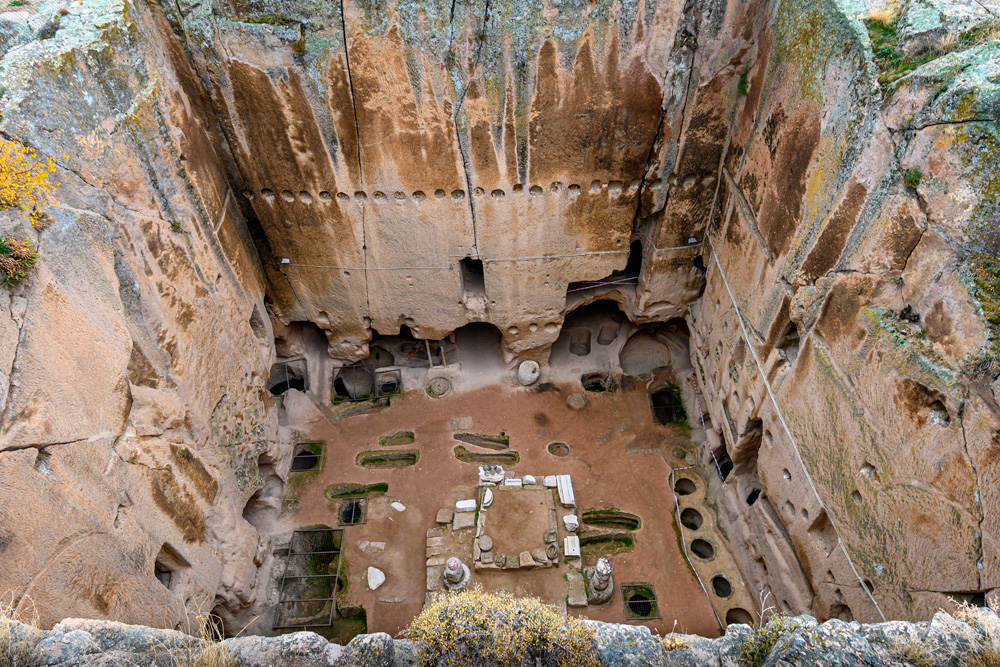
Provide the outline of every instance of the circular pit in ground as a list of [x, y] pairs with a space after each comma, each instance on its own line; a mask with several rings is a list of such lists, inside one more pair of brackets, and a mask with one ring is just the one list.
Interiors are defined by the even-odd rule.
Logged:
[[554, 456], [561, 457], [569, 456], [570, 448], [566, 442], [550, 442], [547, 447], [547, 451]]

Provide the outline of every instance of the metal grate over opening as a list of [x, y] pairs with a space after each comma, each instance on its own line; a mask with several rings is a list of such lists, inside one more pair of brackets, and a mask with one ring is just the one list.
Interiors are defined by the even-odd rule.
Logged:
[[341, 551], [343, 540], [343, 530], [324, 527], [295, 530], [292, 535], [285, 561], [285, 568], [280, 587], [279, 598], [272, 625], [273, 630], [300, 629], [330, 627], [337, 616], [336, 597], [340, 587]]
[[339, 513], [339, 526], [348, 526], [361, 525], [366, 523], [367, 515], [367, 499], [363, 497], [357, 498], [349, 498], [341, 501]]
[[660, 615], [654, 589], [651, 584], [641, 583], [622, 585], [621, 588], [626, 618], [630, 620], [640, 620], [659, 619]]

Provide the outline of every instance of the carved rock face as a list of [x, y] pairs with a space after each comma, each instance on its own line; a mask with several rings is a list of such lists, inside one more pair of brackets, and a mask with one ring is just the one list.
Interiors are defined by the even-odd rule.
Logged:
[[[754, 589], [768, 588], [792, 610], [865, 619], [926, 616], [954, 593], [1000, 587], [1000, 562], [990, 539], [998, 530], [996, 341], [997, 153], [995, 43], [960, 51], [891, 87], [877, 84], [861, 22], [839, 3], [685, 3], [676, 1], [521, 8], [517, 21], [487, 13], [481, 3], [421, 7], [421, 22], [408, 4], [284, 2], [281, 21], [272, 2], [205, 7], [177, 17], [172, 6], [89, 0], [42, 42], [20, 23], [0, 60], [4, 131], [59, 163], [52, 225], [41, 233], [16, 211], [0, 211], [0, 235], [30, 239], [42, 257], [30, 280], [0, 295], [0, 590], [23, 591], [47, 626], [67, 615], [175, 625], [211, 608], [228, 622], [257, 615], [271, 562], [264, 529], [281, 507], [294, 423], [323, 420], [329, 369], [364, 360], [375, 332], [437, 340], [469, 323], [488, 323], [501, 338], [504, 369], [533, 385], [546, 365], [567, 315], [600, 300], [614, 301], [634, 323], [686, 318], [707, 444], [731, 459], [733, 494], [720, 498], [733, 544], [752, 544], [742, 563]], [[306, 358], [313, 388], [288, 390], [280, 425], [266, 383], [277, 352]], [[675, 350], [662, 339], [633, 344], [635, 374], [651, 372]], [[583, 356], [615, 339], [613, 327], [574, 346]], [[575, 410], [594, 408], [575, 392], [566, 399]]]

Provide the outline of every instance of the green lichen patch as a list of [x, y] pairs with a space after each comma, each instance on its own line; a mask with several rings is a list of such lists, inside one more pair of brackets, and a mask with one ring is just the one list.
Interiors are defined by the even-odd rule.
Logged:
[[874, 59], [880, 71], [878, 80], [885, 86], [907, 75], [922, 66], [949, 54], [964, 51], [996, 39], [1000, 31], [1000, 19], [986, 21], [953, 37], [930, 43], [923, 48], [910, 52], [905, 51], [900, 44], [900, 19], [898, 15], [889, 14], [883, 16], [871, 17], [864, 20], [871, 42]]
[[972, 257], [969, 262], [970, 271], [974, 288], [974, 295], [979, 301], [990, 330], [990, 345], [989, 350], [979, 362], [992, 362], [995, 366], [1000, 360], [1000, 257], [994, 255], [980, 254]]
[[891, 309], [882, 307], [865, 307], [865, 312], [869, 315], [870, 329], [873, 339], [880, 338], [892, 343], [904, 361], [912, 364], [910, 370], [927, 379], [927, 383], [936, 384], [952, 385], [957, 377], [957, 373], [934, 347], [932, 342], [928, 339], [926, 329], [920, 324], [908, 323], [900, 319], [899, 314]]

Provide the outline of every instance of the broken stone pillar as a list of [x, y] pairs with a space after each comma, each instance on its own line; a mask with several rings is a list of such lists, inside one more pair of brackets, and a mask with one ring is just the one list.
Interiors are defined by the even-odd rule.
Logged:
[[523, 386], [528, 386], [534, 384], [538, 379], [540, 375], [540, 367], [538, 363], [532, 360], [526, 360], [519, 365], [517, 372], [517, 378], [519, 383]]
[[442, 575], [442, 582], [446, 589], [457, 592], [465, 589], [468, 585], [471, 579], [471, 573], [468, 567], [461, 562], [457, 557], [450, 557], [446, 562], [445, 569]]
[[612, 574], [613, 569], [608, 558], [601, 557], [595, 566], [587, 568], [585, 572], [587, 581], [588, 601], [591, 604], [601, 604], [608, 601], [613, 593], [614, 585]]

